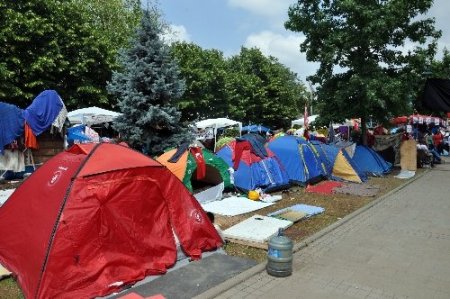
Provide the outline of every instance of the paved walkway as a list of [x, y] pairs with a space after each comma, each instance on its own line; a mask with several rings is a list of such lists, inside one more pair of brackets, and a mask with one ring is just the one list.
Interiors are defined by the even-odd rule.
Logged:
[[196, 298], [349, 298], [366, 298], [370, 299], [383, 298], [450, 298], [450, 164], [448, 159], [446, 164], [439, 165], [396, 192], [380, 200], [370, 208], [359, 214], [296, 253], [294, 257], [292, 276], [285, 278], [276, 278], [268, 275], [261, 264], [256, 266], [251, 275], [236, 277], [201, 295]]

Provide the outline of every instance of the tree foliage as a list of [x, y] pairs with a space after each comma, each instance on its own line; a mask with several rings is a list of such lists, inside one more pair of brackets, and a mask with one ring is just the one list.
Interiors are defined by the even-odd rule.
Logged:
[[141, 1], [139, 0], [110, 0], [106, 1], [102, 0], [72, 0], [75, 4], [83, 9], [88, 16], [88, 21], [91, 27], [100, 33], [98, 37], [105, 39], [108, 43], [114, 55], [117, 54], [117, 50], [126, 47], [131, 37], [139, 23], [142, 16]]
[[289, 125], [291, 120], [299, 115], [307, 97], [305, 88], [297, 78], [295, 74], [272, 57], [266, 57], [257, 49], [242, 48], [240, 53], [229, 58], [224, 58], [222, 53], [216, 50], [205, 50], [194, 44], [179, 43], [172, 46], [173, 52], [181, 66], [181, 74], [186, 80], [187, 88], [185, 93], [179, 102], [179, 106], [183, 113], [184, 119], [191, 120], [221, 117], [228, 117], [240, 120], [246, 123], [261, 124], [277, 127], [285, 127]]
[[260, 50], [256, 48], [250, 49], [243, 47], [238, 55], [232, 56], [228, 62], [228, 70], [229, 77], [227, 81], [227, 87], [230, 105], [229, 111], [230, 115], [247, 123], [259, 124], [262, 123], [269, 126], [276, 127], [287, 127], [292, 119], [298, 117], [307, 98], [307, 94], [304, 85], [297, 79], [296, 74], [291, 71], [279, 62], [276, 58], [264, 56]]
[[[58, 91], [69, 108], [91, 105], [99, 105], [108, 107], [110, 103], [105, 89], [106, 83], [110, 78], [112, 69], [116, 63], [117, 48], [125, 46], [125, 37], [128, 36], [133, 23], [129, 20], [137, 17], [137, 11], [131, 10], [125, 5], [131, 1], [98, 1], [94, 2], [78, 0], [63, 1], [57, 0], [36, 0], [34, 1], [1, 1], [0, 6], [0, 39], [2, 43], [0, 50], [0, 100], [16, 104], [22, 107], [27, 106], [36, 95], [45, 89], [54, 89]], [[97, 24], [108, 20], [110, 28], [102, 27]], [[98, 15], [95, 7], [104, 9], [105, 13]], [[108, 36], [107, 31], [122, 37]], [[115, 19], [117, 15], [128, 16], [121, 19]], [[115, 11], [115, 14], [109, 14], [105, 11]]]
[[[288, 13], [289, 18], [285, 25], [287, 29], [303, 33], [306, 37], [299, 50], [306, 53], [308, 61], [320, 62], [320, 66], [315, 75], [308, 77], [312, 82], [319, 85], [317, 94], [323, 120], [328, 121], [340, 121], [346, 118], [361, 117], [363, 121], [370, 115], [377, 119], [382, 120], [396, 114], [402, 114], [408, 109], [412, 109], [411, 100], [420, 72], [418, 63], [421, 59], [433, 57], [436, 51], [436, 41], [441, 32], [434, 29], [434, 19], [420, 17], [432, 6], [433, 0], [419, 0], [415, 1], [403, 0], [302, 0], [291, 6]], [[408, 52], [404, 49], [411, 44], [417, 46]]]
[[168, 148], [177, 146], [192, 139], [187, 129], [182, 127], [180, 123], [181, 114], [174, 106], [185, 90], [185, 83], [179, 76], [179, 69], [171, 54], [169, 47], [161, 40], [162, 27], [157, 10], [145, 11], [134, 42], [129, 49], [122, 52], [119, 59], [122, 71], [113, 73], [112, 81], [108, 85], [108, 91], [117, 98], [119, 107], [122, 114], [117, 119], [113, 126], [131, 146], [152, 155], [160, 154]]
[[178, 103], [178, 107], [182, 112], [182, 120], [191, 120], [223, 117], [228, 115], [228, 102], [226, 88], [226, 62], [221, 51], [215, 50], [204, 50], [199, 46], [192, 43], [179, 42], [172, 45], [172, 51], [178, 62], [180, 67], [182, 77], [186, 80], [186, 90], [183, 96]]

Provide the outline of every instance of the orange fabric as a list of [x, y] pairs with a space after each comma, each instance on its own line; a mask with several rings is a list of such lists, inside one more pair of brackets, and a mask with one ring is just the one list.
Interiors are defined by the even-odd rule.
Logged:
[[25, 147], [28, 148], [33, 149], [37, 149], [39, 148], [38, 143], [36, 137], [32, 131], [31, 127], [25, 122], [25, 132], [24, 130], [25, 138]]
[[171, 163], [167, 161], [175, 154], [175, 153], [177, 149], [173, 149], [173, 150], [168, 151], [163, 154], [157, 158], [156, 157], [156, 161], [157, 161], [168, 168], [179, 180], [183, 181], [186, 171], [188, 156], [188, 151], [185, 152], [176, 163]]

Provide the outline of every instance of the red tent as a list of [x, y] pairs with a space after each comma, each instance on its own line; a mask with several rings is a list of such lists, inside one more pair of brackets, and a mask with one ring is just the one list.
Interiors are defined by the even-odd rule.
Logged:
[[199, 204], [183, 185], [168, 169], [144, 155], [124, 146], [104, 143], [95, 145], [77, 145], [49, 160], [24, 182], [0, 209], [0, 263], [15, 274], [26, 298], [88, 298], [107, 295], [124, 285], [143, 279], [146, 275], [163, 273], [176, 262], [175, 232], [186, 254], [194, 258], [199, 258], [202, 251], [212, 250], [221, 245], [221, 239]]

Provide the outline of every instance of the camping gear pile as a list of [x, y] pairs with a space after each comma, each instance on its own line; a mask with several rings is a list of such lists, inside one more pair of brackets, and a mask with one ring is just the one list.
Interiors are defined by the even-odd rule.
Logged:
[[[0, 178], [8, 171], [15, 173], [20, 172], [25, 172], [27, 164], [35, 168], [31, 151], [40, 148], [36, 137], [49, 129], [61, 133], [67, 116], [67, 110], [61, 98], [55, 90], [45, 90], [39, 94], [27, 108], [23, 110], [14, 105], [0, 102]], [[26, 154], [29, 161], [25, 161], [25, 152]]]
[[51, 127], [55, 127], [61, 133], [67, 114], [67, 110], [60, 96], [53, 90], [45, 90], [36, 97], [30, 105], [24, 110], [10, 104], [0, 102], [0, 113], [2, 116], [0, 119], [0, 154], [2, 154], [6, 146], [10, 145], [24, 135], [24, 141], [27, 148], [35, 149], [39, 146], [36, 141], [36, 137]]
[[110, 123], [114, 122], [117, 117], [120, 116], [120, 113], [96, 107], [87, 107], [71, 111], [66, 115], [71, 125], [71, 127], [67, 129], [67, 141], [69, 145], [75, 144], [95, 142], [96, 143], [101, 141], [105, 142], [109, 142], [110, 138], [101, 135], [93, 128], [105, 127], [106, 129], [110, 129]]

